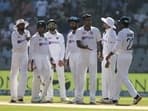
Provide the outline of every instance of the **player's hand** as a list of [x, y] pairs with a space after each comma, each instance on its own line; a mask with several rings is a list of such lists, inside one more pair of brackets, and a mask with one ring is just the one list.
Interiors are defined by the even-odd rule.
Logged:
[[29, 41], [30, 39], [30, 37], [27, 37], [26, 40]]
[[110, 62], [108, 61], [106, 61], [105, 66], [105, 68], [108, 68], [110, 64]]
[[28, 71], [34, 71], [32, 70], [36, 69], [36, 64], [35, 66], [34, 60], [29, 60], [28, 63]]
[[66, 67], [69, 65], [69, 59], [65, 59], [64, 63]]
[[94, 50], [92, 49], [87, 46], [86, 45], [86, 49], [90, 50], [90, 51]]
[[55, 70], [56, 65], [53, 59], [54, 58], [50, 58], [50, 62], [53, 70], [54, 68]]
[[58, 64], [60, 67], [64, 66], [64, 61], [63, 60], [59, 60], [58, 63]]
[[103, 61], [104, 57], [103, 56], [99, 51], [97, 55], [99, 60], [99, 61]]

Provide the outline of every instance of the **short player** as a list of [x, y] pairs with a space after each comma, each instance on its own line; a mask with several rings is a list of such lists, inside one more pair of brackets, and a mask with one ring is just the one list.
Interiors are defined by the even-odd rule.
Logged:
[[[49, 46], [51, 54], [51, 56], [53, 60], [52, 59], [52, 64], [54, 64], [56, 70], [58, 75], [59, 84], [60, 86], [60, 90], [61, 102], [67, 102], [68, 100], [67, 96], [66, 95], [65, 81], [64, 68], [64, 61], [65, 51], [65, 47], [64, 36], [60, 33], [57, 31], [57, 25], [55, 20], [53, 19], [51, 19], [49, 20], [47, 25], [49, 30], [45, 34], [46, 38], [47, 37], [49, 41]], [[47, 99], [50, 101], [48, 102], [52, 102], [53, 98], [53, 85], [52, 83], [49, 87], [47, 94]], [[53, 74], [52, 76], [52, 81], [53, 79]]]
[[51, 77], [50, 73], [51, 69], [51, 65], [49, 59], [50, 61], [50, 55], [49, 44], [48, 40], [44, 35], [44, 33], [46, 29], [46, 24], [44, 20], [39, 20], [37, 23], [37, 31], [33, 36], [30, 42], [29, 59], [29, 65], [31, 70], [34, 70], [33, 78], [32, 93], [32, 101], [33, 103], [46, 102], [46, 98], [45, 97], [47, 94], [47, 90], [49, 86], [51, 83]]
[[[19, 102], [23, 102], [23, 98], [25, 93], [25, 88], [27, 80], [27, 73], [28, 57], [28, 52], [29, 40], [31, 36], [30, 37], [30, 33], [26, 28], [29, 24], [28, 22], [23, 19], [18, 19], [16, 22], [15, 29], [12, 33], [11, 37], [12, 47], [12, 57], [11, 64], [10, 81], [10, 90], [11, 98], [10, 102], [12, 103]], [[18, 78], [18, 74], [20, 74], [20, 77], [18, 81]]]
[[113, 93], [114, 89], [113, 91], [113, 86], [115, 85], [114, 83], [114, 79], [116, 75], [115, 74], [115, 69], [116, 57], [115, 55], [111, 57], [110, 62], [110, 67], [108, 68], [105, 67], [106, 60], [105, 59], [108, 54], [109, 54], [112, 49], [112, 48], [114, 45], [117, 37], [116, 33], [114, 29], [116, 28], [114, 19], [110, 17], [105, 17], [107, 18], [101, 18], [101, 20], [103, 23], [103, 25], [102, 25], [105, 30], [105, 32], [103, 34], [102, 41], [103, 49], [102, 58], [103, 56], [102, 67], [102, 96], [101, 103], [110, 103], [110, 100], [112, 100]]
[[117, 54], [117, 75], [118, 77], [116, 81], [117, 81], [116, 86], [116, 91], [115, 95], [117, 95], [116, 98], [113, 99], [114, 102], [114, 100], [118, 101], [120, 92], [120, 88], [122, 83], [127, 87], [128, 91], [133, 98], [133, 104], [137, 104], [142, 98], [138, 93], [134, 87], [133, 86], [128, 77], [128, 71], [132, 61], [133, 55], [132, 57], [133, 48], [134, 32], [129, 28], [130, 18], [125, 16], [124, 16], [119, 20], [118, 24], [119, 23], [118, 25], [120, 29], [120, 31], [118, 33], [117, 40], [111, 52], [107, 55], [106, 60], [107, 61], [106, 66], [107, 68], [110, 64], [110, 59], [112, 55]]
[[78, 64], [79, 52], [79, 48], [77, 46], [75, 32], [76, 34], [76, 30], [78, 27], [79, 18], [75, 17], [76, 16], [71, 16], [68, 20], [69, 25], [71, 29], [72, 30], [68, 33], [67, 37], [66, 52], [65, 56], [66, 62], [67, 63], [69, 63], [72, 74], [73, 74], [74, 86], [75, 89], [73, 90], [75, 90], [74, 93], [75, 98], [71, 101], [75, 103], [77, 102], [77, 88], [79, 84], [77, 84], [78, 82], [78, 78], [77, 80], [78, 76], [77, 70]]
[[76, 33], [77, 41], [77, 45], [80, 49], [80, 54], [79, 58], [78, 71], [79, 76], [77, 82], [78, 80], [78, 93], [77, 95], [78, 99], [78, 103], [83, 103], [84, 83], [85, 84], [87, 70], [89, 70], [90, 78], [90, 91], [89, 89], [90, 95], [90, 104], [95, 104], [96, 102], [95, 98], [96, 90], [97, 71], [97, 46], [98, 44], [101, 40], [101, 35], [99, 29], [90, 25], [92, 25], [92, 19], [90, 14], [84, 14], [82, 18], [83, 20], [83, 26], [77, 29]]

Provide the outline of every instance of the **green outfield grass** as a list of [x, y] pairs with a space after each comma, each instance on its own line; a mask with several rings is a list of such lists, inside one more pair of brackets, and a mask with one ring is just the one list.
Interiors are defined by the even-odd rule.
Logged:
[[[148, 92], [148, 73], [130, 73], [129, 76], [130, 80], [134, 83], [133, 84], [138, 91], [143, 92]], [[11, 72], [7, 71], [0, 71], [0, 89], [9, 89], [9, 78], [8, 80], [9, 74]], [[67, 84], [68, 82], [70, 83], [67, 89], [68, 90], [73, 90], [74, 87], [73, 84], [72, 74], [68, 72], [65, 73], [65, 77]], [[30, 71], [28, 75], [27, 89], [31, 89], [32, 81], [32, 74]], [[97, 85], [97, 90], [101, 90], [101, 75], [102, 74], [98, 73], [98, 77], [96, 78], [98, 78]], [[59, 89], [59, 84], [54, 84], [54, 89]], [[57, 74], [54, 74], [54, 79], [56, 82], [57, 78]], [[88, 89], [88, 85], [89, 86], [87, 82], [85, 88], [86, 89]], [[126, 90], [125, 86], [124, 88], [123, 86], [123, 90]], [[89, 76], [88, 77], [89, 79]]]
[[[24, 106], [26, 107], [20, 106], [15, 107], [17, 106], [0, 106], [0, 110], [3, 111], [67, 111], [65, 110], [70, 111], [126, 111], [124, 110], [107, 109], [103, 110], [105, 109], [81, 109], [75, 108], [77, 109], [73, 108], [56, 108], [42, 107], [28, 107]], [[125, 110], [127, 111], [131, 111], [131, 110]], [[133, 109], [132, 111], [135, 111]]]

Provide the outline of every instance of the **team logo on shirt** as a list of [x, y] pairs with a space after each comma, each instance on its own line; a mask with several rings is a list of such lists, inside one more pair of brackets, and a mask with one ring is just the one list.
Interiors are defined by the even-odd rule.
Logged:
[[84, 36], [83, 35], [82, 40], [89, 39], [93, 39], [93, 36]]
[[69, 44], [70, 43], [76, 42], [73, 40], [69, 40]]
[[94, 32], [90, 31], [90, 34], [93, 35], [93, 33]]
[[49, 44], [59, 44], [59, 42], [55, 41], [49, 41]]
[[56, 39], [59, 39], [59, 37], [56, 37]]

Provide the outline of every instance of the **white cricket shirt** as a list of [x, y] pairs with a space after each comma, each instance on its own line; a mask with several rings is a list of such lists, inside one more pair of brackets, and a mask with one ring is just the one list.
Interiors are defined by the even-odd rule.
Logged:
[[119, 32], [117, 38], [117, 40], [113, 49], [112, 52], [123, 53], [132, 53], [133, 51], [133, 45], [134, 37], [134, 33], [131, 29], [127, 28], [125, 28], [120, 31]]
[[60, 33], [56, 31], [56, 33], [55, 34], [51, 34], [49, 31], [45, 33], [45, 35], [48, 39], [49, 43], [49, 46], [52, 58], [56, 61], [59, 60], [64, 60], [65, 52], [65, 47], [64, 36]]
[[14, 30], [11, 35], [12, 48], [12, 52], [22, 53], [23, 52], [27, 52], [28, 51], [29, 41], [26, 40], [26, 38], [31, 37], [30, 32], [28, 30], [24, 30], [24, 33], [22, 35], [20, 34], [19, 33], [17, 30]]
[[78, 28], [76, 32], [77, 41], [78, 40], [79, 40], [83, 43], [81, 44], [88, 45], [89, 48], [93, 50], [91, 51], [97, 51], [97, 42], [101, 40], [101, 36], [100, 32], [98, 28], [94, 27], [91, 26], [91, 30], [88, 31], [84, 29], [84, 26], [83, 26], [79, 28]]

